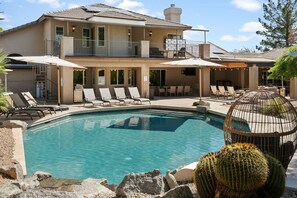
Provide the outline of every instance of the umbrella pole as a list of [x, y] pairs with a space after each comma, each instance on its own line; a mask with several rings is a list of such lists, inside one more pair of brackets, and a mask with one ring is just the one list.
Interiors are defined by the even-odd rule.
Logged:
[[57, 70], [57, 74], [58, 84], [57, 82], [58, 90], [58, 104], [60, 107], [60, 96], [61, 98], [60, 93], [60, 68], [58, 65]]
[[7, 74], [5, 74], [5, 92], [7, 92]]
[[200, 100], [201, 102], [202, 92], [202, 72], [200, 67], [199, 70], [199, 90]]

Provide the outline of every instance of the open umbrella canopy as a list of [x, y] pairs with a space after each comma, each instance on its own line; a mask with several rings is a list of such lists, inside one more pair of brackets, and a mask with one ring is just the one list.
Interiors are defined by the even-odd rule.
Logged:
[[59, 67], [68, 67], [82, 69], [86, 69], [86, 68], [77, 64], [64, 60], [54, 56], [22, 56], [18, 57], [8, 57], [8, 58], [20, 61], [28, 62], [32, 63], [41, 64], [51, 65]]
[[8, 58], [16, 60], [21, 61], [38, 64], [43, 64], [57, 67], [57, 71], [58, 85], [57, 84], [58, 90], [58, 105], [60, 105], [61, 96], [60, 95], [60, 88], [61, 84], [60, 73], [60, 67], [67, 67], [77, 69], [86, 69], [86, 68], [77, 64], [64, 60], [54, 56], [21, 56], [19, 57], [8, 57]]
[[188, 58], [190, 59], [185, 59], [181, 60], [166, 62], [160, 64], [169, 65], [184, 66], [188, 66], [205, 67], [224, 67], [224, 65], [219, 64], [204, 60], [200, 58]]

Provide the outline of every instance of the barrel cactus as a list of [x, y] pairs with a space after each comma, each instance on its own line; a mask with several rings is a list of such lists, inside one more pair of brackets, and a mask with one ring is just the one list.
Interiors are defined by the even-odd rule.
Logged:
[[269, 168], [268, 167], [268, 163], [266, 159], [262, 153], [255, 145], [247, 143], [237, 143], [233, 144], [224, 146], [218, 154], [216, 159], [216, 165], [214, 169], [215, 176], [217, 180], [220, 185], [238, 193], [243, 192], [247, 193], [249, 192], [253, 192], [257, 190], [264, 185], [267, 180]]
[[259, 197], [263, 197], [280, 198], [284, 192], [285, 190], [285, 170], [282, 165], [281, 162], [270, 155], [266, 153], [264, 153], [265, 156], [268, 162], [269, 169], [269, 173], [268, 178], [265, 184], [258, 192]]
[[201, 198], [208, 198], [213, 197], [215, 196], [216, 184], [216, 179], [214, 173], [214, 168], [216, 161], [216, 157], [217, 153], [209, 153], [199, 159], [194, 176], [194, 181], [196, 185], [198, 193], [199, 194]]

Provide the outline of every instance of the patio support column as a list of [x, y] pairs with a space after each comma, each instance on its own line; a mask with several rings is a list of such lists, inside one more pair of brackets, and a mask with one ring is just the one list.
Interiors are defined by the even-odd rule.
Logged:
[[290, 98], [293, 99], [297, 99], [297, 78], [293, 78], [295, 79], [291, 79], [290, 82]]
[[258, 72], [259, 70], [257, 65], [255, 64], [254, 63], [252, 67], [249, 67], [249, 89], [250, 91], [254, 91], [258, 90]]
[[141, 43], [141, 57], [145, 58], [149, 58], [149, 52], [150, 42], [148, 41], [142, 40]]
[[140, 94], [143, 97], [147, 97], [148, 99], [149, 95], [149, 72], [150, 74], [149, 70], [149, 66], [145, 64], [143, 66], [142, 64], [141, 71], [141, 87], [138, 87]]
[[244, 69], [240, 69], [240, 85], [241, 89], [245, 88], [245, 70]]
[[203, 68], [202, 71], [202, 96], [205, 97], [210, 95], [210, 68]]
[[60, 58], [63, 59], [64, 59], [66, 55], [70, 56], [74, 55], [74, 38], [72, 37], [64, 37], [64, 35], [61, 39], [61, 49]]
[[61, 93], [62, 103], [67, 104], [72, 104], [73, 102], [73, 68], [65, 67], [60, 67], [61, 75]]

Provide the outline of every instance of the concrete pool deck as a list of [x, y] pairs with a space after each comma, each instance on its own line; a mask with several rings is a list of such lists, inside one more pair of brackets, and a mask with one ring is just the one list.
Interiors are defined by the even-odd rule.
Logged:
[[[67, 105], [69, 108], [69, 110], [61, 112], [57, 111], [56, 114], [51, 115], [49, 114], [44, 117], [40, 119], [35, 117], [33, 121], [25, 116], [18, 116], [10, 117], [10, 119], [18, 120], [22, 120], [28, 123], [29, 127], [45, 123], [64, 117], [71, 115], [83, 113], [87, 113], [104, 111], [117, 110], [141, 109], [152, 108], [160, 108], [164, 109], [177, 110], [196, 111], [196, 107], [192, 106], [193, 102], [199, 101], [197, 97], [155, 97], [155, 99], [151, 101], [151, 105], [145, 103], [141, 105], [132, 105], [104, 107], [99, 106], [93, 108], [91, 104], [77, 104]], [[218, 115], [225, 116], [230, 108], [230, 103], [235, 100], [217, 100], [208, 97], [202, 99], [210, 103], [210, 112]], [[287, 170], [287, 179], [286, 186], [290, 188], [297, 189], [297, 151], [291, 161]], [[18, 154], [18, 160], [22, 160], [22, 164], [25, 164], [25, 156], [22, 157]], [[15, 148], [17, 153], [22, 153], [22, 148]], [[296, 108], [297, 104], [297, 101], [291, 101]], [[5, 121], [5, 117], [1, 116], [0, 119]]]

